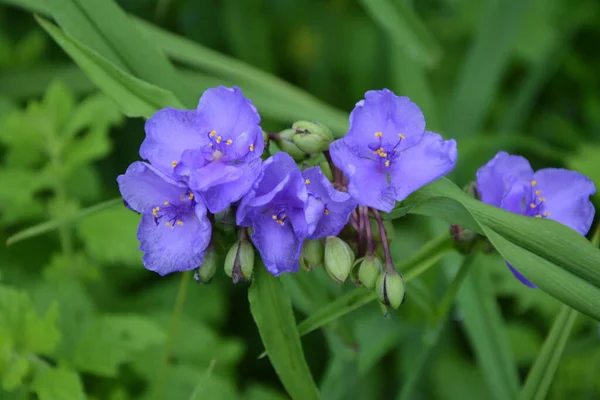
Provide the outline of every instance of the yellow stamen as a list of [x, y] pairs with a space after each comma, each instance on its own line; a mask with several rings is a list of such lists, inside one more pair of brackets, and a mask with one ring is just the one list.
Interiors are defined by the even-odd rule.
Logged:
[[165, 226], [170, 227], [171, 226], [170, 222], [165, 222]]
[[272, 215], [272, 219], [275, 220], [277, 220], [277, 215], [273, 214], [275, 215]]
[[536, 207], [537, 206], [533, 203], [531, 203], [530, 205], [530, 209], [531, 207], [532, 209]]
[[329, 211], [330, 210], [326, 209], [325, 208], [324, 213], [326, 216], [329, 215]]
[[222, 140], [222, 137], [220, 136], [219, 135], [216, 139], [217, 144], [220, 144]]
[[538, 214], [534, 217], [539, 218], [543, 217], [539, 214]]
[[179, 220], [177, 222], [176, 220], [176, 224], [179, 226], [182, 226], [183, 225], [183, 221]]
[[177, 161], [174, 161], [170, 164], [172, 164], [172, 167], [176, 167], [178, 165]]
[[390, 160], [386, 160], [385, 162], [385, 166], [388, 167], [390, 166]]
[[170, 203], [168, 201], [164, 201], [163, 203], [164, 205], [168, 205]]
[[229, 138], [226, 142], [226, 145], [231, 145], [232, 144], [232, 140], [230, 139]]
[[152, 209], [152, 213], [155, 218], [159, 217], [158, 216], [158, 212], [160, 209], [161, 208], [157, 206]]
[[536, 180], [532, 180], [531, 182], [531, 186], [536, 186], [537, 185], [537, 181]]
[[536, 195], [540, 195], [541, 193], [541, 191], [540, 190], [536, 190], [535, 193]]
[[254, 144], [250, 144], [249, 149], [250, 151], [254, 151]]
[[546, 211], [545, 213], [544, 211], [544, 216], [546, 217], [550, 216], [550, 212]]
[[538, 199], [542, 202], [545, 202], [546, 200], [546, 198], [545, 197], [541, 197]]
[[382, 132], [376, 132], [375, 135], [377, 137], [382, 137], [383, 136]]
[[280, 226], [284, 226], [284, 221], [282, 220], [276, 220], [276, 221]]
[[308, 179], [306, 179], [305, 182], [305, 184], [310, 184], [310, 180]]
[[403, 139], [404, 141], [405, 137], [402, 133], [399, 133], [398, 135], [402, 141]]
[[194, 196], [193, 193], [189, 193], [188, 197], [190, 199], [188, 200], [193, 200]]
[[210, 132], [210, 137], [214, 137], [217, 133], [217, 132], [213, 130], [213, 131]]

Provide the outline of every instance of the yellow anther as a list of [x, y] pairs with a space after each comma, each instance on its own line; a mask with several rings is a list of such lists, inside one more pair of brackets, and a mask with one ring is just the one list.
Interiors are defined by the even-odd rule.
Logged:
[[544, 211], [544, 216], [546, 217], [550, 216], [550, 212], [546, 211], [545, 213]]
[[304, 181], [305, 184], [310, 184], [310, 180], [309, 179], [305, 179], [305, 183]]
[[404, 141], [405, 137], [402, 133], [399, 133], [398, 135], [402, 141], [403, 139]]
[[165, 226], [170, 227], [171, 226], [170, 222], [165, 222]]
[[329, 210], [326, 208], [324, 211], [324, 213], [326, 216], [329, 215]]
[[545, 202], [546, 200], [546, 198], [545, 197], [541, 197], [538, 199], [542, 202]]
[[532, 180], [531, 182], [531, 186], [536, 186], [537, 185], [537, 181], [536, 180]]
[[213, 131], [210, 132], [210, 137], [214, 137], [217, 133], [217, 132], [213, 130]]
[[177, 161], [174, 161], [170, 164], [172, 164], [172, 167], [176, 167], [178, 165]]
[[282, 220], [276, 220], [276, 221], [280, 226], [284, 226], [284, 221]]
[[390, 166], [390, 160], [386, 160], [385, 162], [385, 166], [388, 167]]
[[532, 209], [536, 207], [537, 206], [533, 203], [531, 203], [530, 205], [530, 209], [531, 207]]
[[163, 203], [164, 205], [168, 205], [170, 203], [168, 201], [164, 201]]
[[193, 193], [189, 193], [188, 198], [189, 200], [193, 200], [194, 196]]
[[539, 214], [535, 215], [536, 218], [540, 218], [543, 217]]
[[541, 191], [540, 190], [536, 190], [535, 193], [536, 195], [540, 195], [541, 193]]
[[226, 145], [231, 145], [233, 141], [230, 139], [229, 139], [226, 141]]
[[152, 214], [156, 219], [158, 216], [158, 212], [160, 209], [161, 208], [157, 206], [152, 209]]
[[383, 136], [382, 132], [376, 132], [375, 135], [377, 137], [382, 137]]
[[179, 220], [177, 222], [176, 220], [176, 224], [179, 226], [182, 226], [183, 225], [183, 221]]
[[250, 144], [249, 149], [250, 151], [254, 151], [254, 144]]
[[272, 219], [275, 220], [277, 220], [277, 215], [273, 214], [275, 215], [272, 215]]
[[220, 144], [222, 140], [222, 137], [220, 136], [219, 135], [216, 139], [217, 144]]

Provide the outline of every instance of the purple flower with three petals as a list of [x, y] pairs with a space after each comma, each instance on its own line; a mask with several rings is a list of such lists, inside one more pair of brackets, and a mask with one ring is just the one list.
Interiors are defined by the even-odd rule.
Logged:
[[309, 234], [308, 239], [312, 240], [322, 238], [328, 236], [336, 236], [348, 222], [350, 215], [357, 205], [356, 201], [347, 193], [336, 190], [328, 178], [324, 175], [319, 167], [311, 167], [302, 172], [302, 176], [308, 192], [308, 197], [306, 211], [307, 220], [309, 227]]
[[[495, 157], [477, 171], [477, 187], [481, 200], [486, 203], [519, 214], [539, 218], [548, 218], [561, 223], [573, 229], [582, 235], [586, 234], [590, 228], [594, 217], [595, 210], [589, 198], [597, 191], [592, 181], [587, 177], [575, 171], [551, 168], [543, 169], [534, 172], [529, 163], [524, 157], [511, 155], [505, 152], [499, 152]], [[512, 272], [521, 282], [530, 287], [536, 287], [512, 266], [507, 263]]]
[[211, 235], [211, 226], [207, 216], [206, 207], [202, 201], [197, 201], [196, 195], [185, 184], [175, 181], [147, 163], [135, 162], [130, 165], [125, 174], [120, 175], [117, 179], [121, 193], [128, 207], [143, 215], [136, 236], [140, 242], [140, 250], [145, 253], [142, 258], [145, 267], [162, 275], [174, 272], [194, 269], [202, 263], [204, 252], [209, 243]]
[[205, 91], [196, 110], [181, 110], [166, 108], [158, 111], [146, 123], [146, 138], [140, 147], [140, 155], [168, 175], [177, 180], [184, 180], [193, 191], [201, 195], [211, 213], [216, 213], [222, 211], [241, 198], [251, 187], [261, 170], [261, 157], [264, 147], [260, 117], [251, 101], [244, 96], [239, 88], [227, 88], [222, 86]]
[[396, 201], [401, 201], [414, 191], [436, 179], [449, 173], [454, 167], [457, 155], [455, 140], [444, 140], [437, 134], [425, 131], [425, 120], [420, 108], [407, 97], [396, 96], [391, 90], [385, 89], [378, 91], [367, 91], [364, 100], [359, 101], [350, 116], [350, 129], [344, 137], [332, 143], [330, 147], [330, 152], [333, 162], [348, 178], [348, 192], [362, 205], [388, 212], [392, 211]]

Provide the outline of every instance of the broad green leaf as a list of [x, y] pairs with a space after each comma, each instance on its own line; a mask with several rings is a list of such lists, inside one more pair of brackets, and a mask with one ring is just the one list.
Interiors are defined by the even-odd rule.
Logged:
[[76, 372], [66, 367], [60, 367], [54, 368], [48, 367], [40, 371], [36, 374], [32, 385], [32, 389], [38, 396], [40, 400], [82, 400], [86, 398], [80, 378]]
[[44, 4], [60, 27], [72, 38], [107, 60], [142, 80], [158, 86], [172, 92], [191, 108], [198, 101], [191, 96], [190, 88], [185, 85], [163, 52], [145, 35], [132, 23], [132, 19], [123, 11], [115, 1], [107, 0], [100, 2], [93, 0], [44, 0]]
[[149, 117], [158, 109], [170, 106], [178, 108], [183, 108], [179, 100], [174, 97], [172, 93], [134, 77], [94, 51], [65, 34], [54, 25], [41, 18], [37, 17], [38, 22], [71, 57], [100, 89], [117, 103], [124, 114], [131, 117]]
[[361, 0], [361, 4], [380, 27], [384, 29], [394, 44], [396, 45], [395, 50], [400, 50], [405, 56], [422, 65], [432, 66], [436, 64], [441, 56], [441, 47], [436, 41], [434, 37], [415, 13], [409, 6], [399, 2], [394, 3], [392, 0]]
[[138, 250], [139, 245], [136, 235], [137, 228], [140, 217], [135, 213], [125, 207], [111, 207], [83, 219], [77, 228], [79, 235], [82, 239], [89, 254], [94, 260], [105, 263], [122, 263], [134, 265], [140, 268], [141, 264], [141, 254]]
[[113, 314], [100, 317], [88, 325], [75, 345], [75, 350], [73, 356], [73, 362], [78, 370], [108, 377], [116, 377], [118, 373], [118, 367], [125, 362], [131, 361], [135, 353], [145, 350], [157, 344], [164, 342], [166, 335], [160, 327], [148, 318], [136, 315], [118, 315]]
[[278, 279], [269, 273], [263, 265], [258, 265], [254, 279], [248, 293], [251, 311], [270, 360], [283, 385], [293, 400], [301, 400], [320, 399], [319, 394], [303, 355], [300, 339], [296, 326], [290, 299]]
[[565, 305], [563, 305], [544, 343], [538, 356], [529, 373], [526, 381], [518, 397], [521, 400], [527, 400], [531, 399], [542, 400], [546, 398], [555, 373], [557, 369], [564, 349], [577, 315], [576, 311]]
[[29, 362], [26, 357], [16, 354], [10, 354], [11, 357], [5, 365], [0, 367], [0, 388], [10, 392], [20, 387], [30, 371], [31, 367]]
[[486, 1], [486, 6], [471, 46], [461, 67], [454, 90], [447, 107], [445, 121], [445, 126], [448, 136], [459, 139], [472, 136], [478, 132], [485, 117], [490, 104], [490, 99], [494, 99], [497, 92], [502, 75], [510, 59], [509, 55], [514, 46], [517, 32], [530, 0]]
[[118, 198], [106, 201], [85, 209], [83, 209], [71, 214], [67, 217], [62, 219], [51, 220], [25, 229], [9, 237], [6, 241], [7, 245], [10, 245], [22, 240], [37, 236], [54, 230], [61, 226], [81, 219], [110, 207], [114, 206], [118, 204], [122, 204], [122, 198]]

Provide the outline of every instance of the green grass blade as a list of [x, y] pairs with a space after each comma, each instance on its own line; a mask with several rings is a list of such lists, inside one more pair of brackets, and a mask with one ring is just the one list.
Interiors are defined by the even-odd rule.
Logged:
[[513, 47], [519, 25], [530, 1], [526, 0], [505, 0], [501, 1], [488, 1], [473, 42], [460, 71], [456, 85], [448, 106], [445, 119], [445, 127], [449, 136], [458, 139], [471, 136], [480, 129], [490, 105], [490, 99], [495, 98], [502, 75], [510, 59], [509, 54]]
[[131, 117], [149, 117], [158, 109], [170, 106], [178, 108], [183, 108], [180, 102], [171, 93], [132, 76], [119, 68], [106, 59], [62, 32], [56, 26], [41, 18], [37, 18], [38, 22], [71, 57], [97, 86], [117, 103], [124, 114]]
[[6, 242], [7, 246], [23, 240], [38, 236], [45, 233], [52, 231], [66, 224], [69, 224], [110, 207], [114, 206], [118, 204], [123, 204], [123, 201], [121, 197], [112, 199], [81, 210], [64, 219], [58, 219], [45, 222], [25, 229], [9, 237]]
[[290, 397], [295, 400], [305, 400], [320, 399], [319, 393], [303, 355], [300, 339], [295, 321], [291, 302], [281, 282], [267, 271], [263, 264], [257, 266], [254, 279], [248, 293], [251, 311], [271, 363]]
[[105, 0], [100, 2], [95, 0], [44, 0], [46, 7], [62, 29], [71, 37], [126, 71], [143, 80], [172, 92], [184, 103], [191, 107], [196, 105], [197, 99], [192, 96], [190, 88], [184, 85], [181, 79], [162, 50], [158, 47], [133, 24], [130, 16], [125, 13], [114, 0]]
[[577, 312], [566, 305], [562, 305], [550, 331], [529, 373], [524, 386], [519, 395], [519, 400], [542, 400], [546, 398], [555, 373], [558, 368], [560, 359], [577, 316]]

